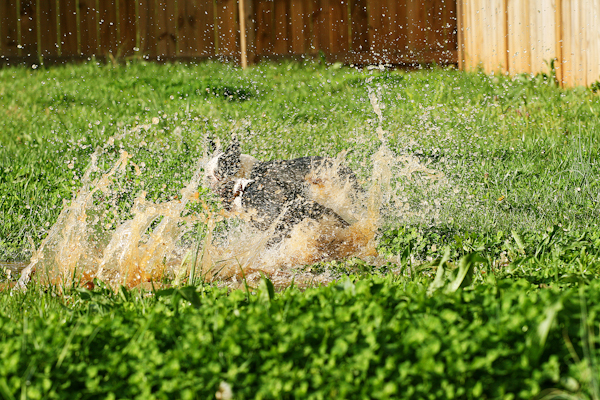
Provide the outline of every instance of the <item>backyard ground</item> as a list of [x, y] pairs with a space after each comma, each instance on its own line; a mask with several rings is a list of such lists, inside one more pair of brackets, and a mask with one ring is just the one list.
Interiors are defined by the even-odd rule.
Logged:
[[[215, 281], [147, 291], [136, 288], [109, 289], [97, 281], [94, 289], [33, 287], [23, 293], [0, 292], [0, 395], [7, 399], [98, 398], [427, 398], [559, 398], [600, 399], [599, 335], [600, 287], [599, 168], [600, 98], [590, 88], [559, 89], [551, 76], [492, 76], [438, 68], [409, 71], [303, 63], [262, 64], [243, 70], [219, 63], [161, 65], [137, 62], [119, 66], [88, 64], [36, 69], [21, 67], [0, 69], [0, 263], [28, 260], [79, 188], [93, 151], [104, 148], [99, 167], [108, 170], [124, 149], [138, 168], [120, 176], [109, 202], [112, 214], [102, 225], [109, 230], [131, 217], [131, 207], [139, 191], [155, 203], [176, 199], [206, 151], [205, 140], [210, 135], [228, 142], [235, 132], [245, 152], [262, 160], [345, 153], [345, 159], [365, 186], [373, 175], [373, 156], [382, 144], [378, 131], [398, 168], [385, 190], [378, 236], [378, 262], [355, 258], [297, 267], [304, 273], [330, 273], [336, 281], [324, 286], [275, 290], [267, 276], [255, 287], [233, 290]], [[4, 284], [16, 279], [9, 270], [0, 272]], [[210, 195], [200, 187], [199, 196], [211, 201]]]

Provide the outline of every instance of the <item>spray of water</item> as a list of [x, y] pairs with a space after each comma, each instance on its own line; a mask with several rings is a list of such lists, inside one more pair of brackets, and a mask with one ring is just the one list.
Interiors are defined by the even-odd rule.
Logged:
[[[402, 187], [396, 178], [394, 187], [392, 176], [412, 177], [415, 172], [440, 180], [440, 175], [423, 165], [415, 158], [407, 155], [397, 156], [388, 147], [383, 126], [383, 113], [377, 93], [369, 91], [369, 100], [378, 119], [376, 131], [380, 144], [370, 161], [372, 167], [363, 192], [357, 193], [350, 183], [336, 175], [345, 154], [340, 154], [331, 165], [324, 165], [307, 178], [313, 199], [334, 211], [351, 224], [343, 228], [326, 218], [319, 221], [308, 219], [294, 226], [288, 237], [274, 245], [270, 241], [274, 234], [273, 229], [259, 232], [244, 222], [244, 216], [204, 207], [204, 213], [186, 213], [186, 206], [191, 202], [199, 202], [198, 192], [207, 158], [200, 159], [190, 180], [181, 190], [177, 199], [160, 203], [147, 200], [145, 192], [139, 193], [130, 211], [131, 217], [113, 229], [103, 228], [100, 216], [107, 205], [93, 200], [98, 191], [108, 197], [115, 178], [130, 164], [136, 167], [136, 174], [142, 175], [128, 152], [122, 150], [120, 156], [107, 171], [102, 171], [97, 162], [104, 155], [101, 148], [92, 154], [90, 165], [81, 180], [82, 186], [70, 203], [65, 205], [57, 220], [23, 272], [17, 286], [24, 289], [32, 277], [43, 284], [66, 286], [91, 282], [96, 278], [114, 286], [122, 285], [133, 287], [150, 282], [168, 281], [175, 284], [199, 280], [218, 281], [235, 287], [244, 280], [251, 285], [257, 282], [264, 273], [278, 286], [330, 281], [332, 277], [326, 273], [317, 276], [298, 272], [298, 266], [354, 257], [372, 261], [377, 255], [376, 235], [384, 217], [382, 210], [393, 203], [395, 217], [408, 211], [402, 200]], [[197, 231], [195, 244], [181, 239], [191, 230]], [[223, 233], [215, 230], [224, 220], [233, 221]], [[148, 127], [139, 127], [130, 132]]]

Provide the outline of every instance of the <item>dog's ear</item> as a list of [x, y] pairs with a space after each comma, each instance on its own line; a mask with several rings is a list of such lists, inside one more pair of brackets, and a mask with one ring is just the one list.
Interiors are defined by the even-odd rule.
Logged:
[[206, 148], [207, 154], [215, 154], [219, 152], [221, 148], [221, 144], [219, 138], [215, 139], [212, 135], [210, 135], [206, 137]]
[[224, 153], [224, 157], [240, 158], [241, 154], [241, 147], [238, 140], [234, 139], [231, 143], [226, 149]]
[[223, 178], [229, 178], [234, 176], [239, 170], [241, 166], [241, 149], [240, 145], [238, 141], [234, 139], [234, 140], [227, 148], [224, 152], [219, 159], [218, 172], [219, 176]]
[[209, 154], [213, 154], [216, 150], [217, 146], [212, 137], [208, 137], [207, 140], [207, 153]]

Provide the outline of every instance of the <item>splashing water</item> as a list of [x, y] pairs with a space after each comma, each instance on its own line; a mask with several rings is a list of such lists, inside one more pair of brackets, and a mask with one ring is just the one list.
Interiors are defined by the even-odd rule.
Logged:
[[[142, 175], [131, 154], [123, 150], [110, 169], [103, 172], [97, 164], [103, 150], [99, 149], [92, 154], [90, 165], [82, 178], [82, 187], [69, 204], [65, 205], [58, 218], [22, 273], [17, 287], [24, 288], [32, 277], [43, 284], [66, 285], [85, 284], [96, 278], [116, 287], [123, 285], [130, 287], [166, 280], [175, 284], [199, 278], [238, 286], [244, 278], [251, 285], [257, 283], [262, 273], [268, 275], [276, 286], [286, 286], [293, 281], [301, 285], [313, 282], [328, 282], [333, 278], [326, 273], [317, 276], [298, 272], [296, 267], [326, 261], [355, 257], [371, 261], [377, 256], [376, 234], [382, 223], [382, 211], [386, 205], [395, 204], [395, 214], [407, 213], [407, 205], [401, 202], [401, 187], [392, 188], [392, 174], [410, 178], [416, 171], [439, 180], [441, 176], [410, 156], [397, 156], [388, 148], [382, 126], [383, 117], [377, 94], [371, 91], [368, 96], [379, 123], [376, 132], [381, 144], [371, 159], [372, 170], [365, 184], [367, 190], [357, 194], [351, 183], [337, 177], [338, 166], [344, 161], [344, 154], [340, 154], [331, 165], [321, 167], [308, 176], [312, 198], [335, 212], [351, 224], [343, 229], [328, 219], [317, 221], [307, 219], [294, 226], [288, 237], [275, 245], [269, 244], [274, 234], [273, 230], [257, 231], [243, 222], [243, 216], [210, 209], [206, 204], [203, 213], [186, 213], [187, 204], [199, 201], [198, 189], [201, 184], [206, 157], [199, 160], [190, 181], [182, 188], [178, 199], [160, 203], [147, 200], [145, 191], [138, 194], [130, 211], [132, 217], [113, 229], [103, 227], [100, 216], [107, 203], [101, 204], [94, 200], [94, 194], [109, 195], [115, 178], [130, 164], [135, 167], [136, 175]], [[237, 221], [229, 225], [225, 233], [217, 234], [216, 227], [227, 219]], [[195, 228], [199, 227], [194, 244], [181, 239]], [[143, 126], [129, 132], [139, 131]]]

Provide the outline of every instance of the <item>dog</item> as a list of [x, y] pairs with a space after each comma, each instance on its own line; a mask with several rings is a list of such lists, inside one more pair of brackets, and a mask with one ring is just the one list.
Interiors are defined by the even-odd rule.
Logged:
[[352, 170], [326, 157], [314, 156], [304, 157], [288, 160], [275, 160], [262, 162], [251, 156], [242, 154], [238, 143], [235, 139], [224, 152], [216, 151], [205, 167], [205, 178], [209, 187], [218, 194], [225, 210], [245, 216], [252, 226], [263, 232], [273, 226], [278, 241], [289, 233], [294, 226], [306, 219], [321, 221], [327, 220], [329, 224], [341, 228], [349, 227], [350, 223], [327, 205], [327, 196], [319, 195], [320, 188], [326, 186], [331, 174], [325, 172], [332, 172], [340, 182], [348, 182], [357, 194], [362, 190]]

